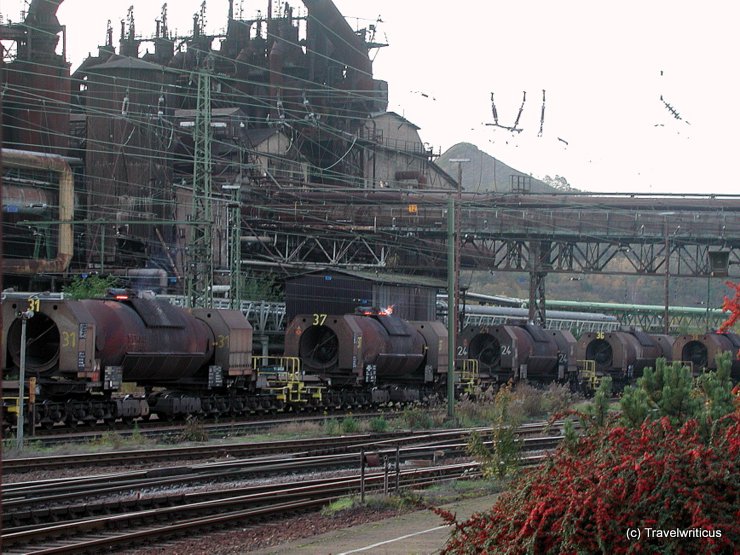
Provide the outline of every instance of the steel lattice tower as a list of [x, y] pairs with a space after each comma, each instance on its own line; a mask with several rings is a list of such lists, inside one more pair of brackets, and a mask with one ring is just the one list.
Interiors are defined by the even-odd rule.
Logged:
[[212, 198], [211, 119], [211, 76], [206, 69], [198, 72], [198, 91], [197, 106], [194, 130], [194, 160], [192, 206], [191, 217], [192, 221], [190, 245], [188, 250], [189, 260], [187, 282], [188, 299], [191, 307], [211, 307], [213, 303], [213, 261], [212, 238], [213, 217]]

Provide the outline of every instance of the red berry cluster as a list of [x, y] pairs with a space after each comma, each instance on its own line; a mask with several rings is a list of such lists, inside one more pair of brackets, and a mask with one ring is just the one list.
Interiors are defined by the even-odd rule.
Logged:
[[[727, 320], [722, 324], [718, 330], [719, 333], [729, 332], [740, 317], [740, 283], [736, 284], [728, 281], [726, 285], [731, 288], [735, 288], [735, 295], [732, 299], [727, 296], [724, 297], [724, 301], [722, 306], [722, 310], [730, 313]], [[740, 359], [740, 350], [737, 355]]]
[[[639, 428], [612, 427], [594, 430], [569, 448], [561, 447], [548, 463], [526, 472], [503, 494], [489, 512], [475, 515], [465, 522], [458, 522], [450, 512], [436, 511], [455, 527], [443, 553], [450, 554], [493, 553], [517, 554], [532, 553], [731, 553], [740, 543], [740, 414], [736, 412], [723, 418], [709, 442], [701, 439], [696, 421], [692, 419], [678, 429], [672, 426], [667, 418], [645, 423]], [[648, 528], [661, 531], [702, 529], [706, 537], [661, 538], [649, 537]], [[630, 529], [642, 531], [640, 540], [627, 537]]]

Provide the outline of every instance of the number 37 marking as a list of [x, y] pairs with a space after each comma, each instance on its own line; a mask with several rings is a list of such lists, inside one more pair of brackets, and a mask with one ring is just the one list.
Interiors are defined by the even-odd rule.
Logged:
[[322, 314], [314, 313], [313, 315], [313, 319], [312, 324], [317, 326], [321, 326], [325, 323], [327, 316], [327, 314]]

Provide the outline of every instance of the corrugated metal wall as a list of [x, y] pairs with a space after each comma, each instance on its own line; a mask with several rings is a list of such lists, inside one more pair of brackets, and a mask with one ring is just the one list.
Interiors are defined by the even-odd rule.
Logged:
[[286, 282], [286, 315], [289, 321], [298, 314], [314, 313], [339, 314], [353, 313], [356, 307], [372, 303], [372, 282], [354, 277], [331, 273], [321, 273], [319, 274], [308, 274], [291, 279]]
[[407, 320], [434, 320], [436, 309], [436, 289], [423, 287], [380, 284], [375, 284], [373, 293], [374, 301], [373, 305], [382, 308], [393, 306], [393, 313]]
[[410, 285], [386, 284], [375, 282], [369, 279], [332, 272], [321, 272], [294, 277], [286, 281], [286, 315], [289, 321], [299, 314], [311, 314], [315, 313], [334, 314], [354, 313], [358, 306], [371, 306], [379, 308], [393, 307], [394, 314], [409, 320], [435, 320], [437, 288]]

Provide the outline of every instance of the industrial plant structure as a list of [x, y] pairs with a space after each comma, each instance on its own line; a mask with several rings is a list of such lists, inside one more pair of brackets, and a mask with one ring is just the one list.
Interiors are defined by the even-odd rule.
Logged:
[[[740, 264], [740, 199], [735, 195], [602, 195], [533, 193], [512, 176], [511, 191], [480, 194], [458, 190], [462, 169], [455, 179], [434, 163], [437, 153], [421, 139], [418, 126], [388, 108], [388, 83], [373, 77], [372, 53], [383, 46], [375, 23], [353, 29], [331, 0], [305, 0], [298, 6], [268, 0], [266, 11], [250, 19], [237, 16], [230, 1], [223, 34], [207, 33], [204, 1], [189, 34], [176, 36], [169, 27], [166, 3], [150, 38], [138, 35], [132, 7], [121, 24], [116, 45], [112, 25], [108, 25], [105, 43], [71, 72], [66, 56], [66, 31], [56, 14], [62, 0], [32, 0], [22, 22], [0, 24], [2, 55], [2, 234], [4, 286], [22, 290], [57, 291], [74, 276], [94, 274], [122, 276], [128, 285], [187, 297], [191, 306], [211, 306], [215, 292], [225, 292], [237, 302], [247, 282], [262, 272], [277, 271], [281, 277], [324, 268], [446, 277], [451, 237], [458, 243], [456, 268], [529, 274], [529, 320], [545, 323], [545, 277], [552, 273], [631, 273], [665, 278], [663, 332], [678, 331], [669, 321], [669, 279], [674, 276], [734, 277]], [[454, 231], [447, 226], [454, 212], [459, 215]]]
[[[205, 304], [218, 287], [238, 286], [242, 260], [276, 239], [252, 227], [258, 197], [269, 207], [272, 191], [299, 191], [304, 188], [367, 189], [404, 186], [416, 189], [454, 188], [454, 180], [432, 163], [433, 151], [419, 139], [418, 128], [394, 112], [386, 112], [388, 83], [374, 78], [369, 51], [385, 46], [375, 40], [375, 26], [353, 30], [330, 0], [306, 0], [299, 10], [285, 3], [253, 19], [236, 18], [231, 1], [224, 35], [206, 34], [204, 1], [188, 36], [175, 36], [169, 28], [166, 3], [162, 8], [153, 38], [137, 35], [132, 7], [121, 24], [117, 46], [109, 24], [106, 43], [71, 72], [65, 56], [66, 30], [55, 14], [62, 0], [32, 0], [23, 22], [0, 27], [6, 63], [3, 69], [2, 125], [5, 284], [23, 288], [57, 289], [70, 276], [96, 272], [123, 276], [161, 292], [189, 294], [194, 304]], [[280, 211], [269, 210], [269, 217], [279, 221]]]

